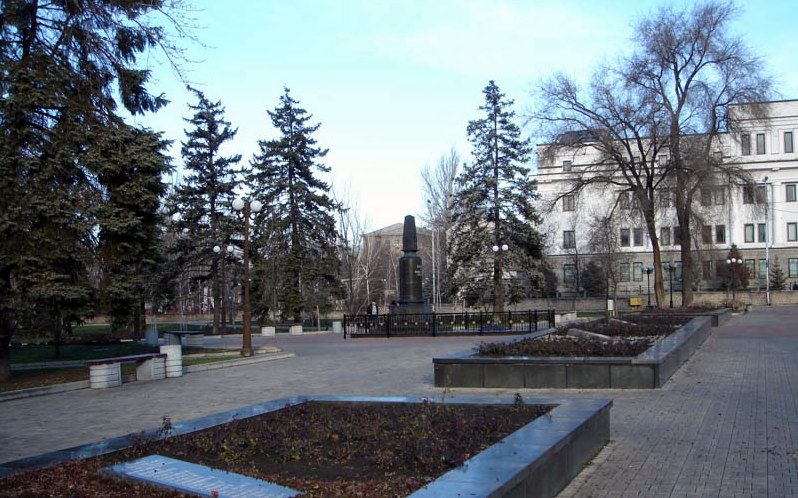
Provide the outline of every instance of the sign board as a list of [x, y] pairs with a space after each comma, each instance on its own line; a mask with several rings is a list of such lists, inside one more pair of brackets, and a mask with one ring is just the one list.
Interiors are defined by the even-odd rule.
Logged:
[[273, 483], [192, 463], [157, 455], [151, 455], [143, 458], [105, 468], [104, 472], [113, 476], [141, 481], [157, 486], [173, 489], [185, 493], [204, 497], [233, 498], [287, 498], [301, 495], [301, 492]]

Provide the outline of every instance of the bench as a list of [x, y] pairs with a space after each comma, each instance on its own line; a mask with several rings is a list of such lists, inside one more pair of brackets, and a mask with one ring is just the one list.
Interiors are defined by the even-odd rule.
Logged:
[[136, 373], [137, 380], [151, 380], [162, 379], [166, 377], [166, 368], [165, 363], [167, 355], [163, 353], [152, 353], [150, 354], [144, 354], [119, 357], [89, 360], [86, 363], [90, 370], [90, 388], [102, 388], [115, 387], [121, 385], [122, 381], [121, 372], [121, 364], [125, 362], [138, 362]]
[[199, 330], [188, 330], [184, 331], [169, 331], [163, 333], [167, 344], [174, 345], [181, 345], [188, 347], [200, 347], [204, 345], [205, 339], [205, 331]]

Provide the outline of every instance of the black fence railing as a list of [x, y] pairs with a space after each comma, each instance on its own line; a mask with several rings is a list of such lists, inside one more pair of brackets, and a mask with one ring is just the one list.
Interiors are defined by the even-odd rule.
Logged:
[[492, 334], [521, 334], [536, 331], [540, 328], [555, 327], [554, 309], [546, 310], [512, 311], [500, 313], [485, 312], [477, 313], [438, 313], [371, 315], [345, 315], [343, 320], [344, 338], [373, 337], [433, 336], [475, 335]]

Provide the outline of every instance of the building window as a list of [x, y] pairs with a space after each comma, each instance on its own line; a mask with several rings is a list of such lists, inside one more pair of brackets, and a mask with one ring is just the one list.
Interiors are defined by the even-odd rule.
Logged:
[[630, 204], [629, 195], [627, 192], [623, 192], [619, 194], [619, 205], [620, 209], [622, 209], [626, 210], [630, 209]]
[[620, 263], [619, 274], [619, 281], [624, 282], [628, 282], [630, 279], [630, 264], [628, 263]]
[[761, 154], [765, 154], [765, 134], [763, 133], [760, 133], [756, 134], [756, 154], [761, 155]]
[[798, 241], [798, 223], [793, 222], [791, 223], [787, 223], [787, 241]]
[[717, 244], [725, 244], [726, 242], [726, 236], [725, 225], [716, 225], [715, 228], [715, 240]]
[[701, 235], [702, 243], [708, 245], [712, 244], [712, 226], [708, 225], [704, 225], [703, 227], [702, 225]]
[[794, 151], [793, 140], [793, 134], [790, 130], [789, 132], [784, 132], [784, 152], [787, 153], [793, 153]]
[[753, 186], [749, 185], [745, 185], [743, 188], [743, 204], [753, 204], [754, 200], [754, 190]]
[[660, 246], [671, 246], [671, 231], [670, 227], [660, 227]]
[[563, 209], [563, 211], [574, 211], [575, 209], [575, 200], [574, 195], [566, 195], [562, 197]]
[[757, 234], [758, 242], [766, 242], [767, 238], [766, 225], [762, 223], [757, 225]]
[[575, 240], [575, 231], [571, 230], [563, 231], [563, 249], [572, 249], [576, 247]]
[[673, 244], [679, 246], [681, 245], [681, 240], [680, 227], [676, 226], [678, 227], [673, 227]]
[[657, 161], [659, 166], [666, 166], [669, 162], [669, 155], [665, 154], [661, 154], [657, 156]]
[[715, 277], [720, 278], [724, 276], [724, 270], [727, 266], [727, 265], [724, 259], [720, 259], [722, 260], [716, 260], [715, 263]]
[[740, 136], [741, 142], [741, 155], [751, 155], [751, 149], [750, 134], [743, 134]]
[[788, 276], [792, 278], [798, 277], [798, 258], [788, 258]]
[[745, 262], [745, 266], [749, 276], [749, 278], [755, 278], [756, 276], [756, 260], [754, 259], [746, 259]]
[[633, 231], [633, 240], [634, 246], [642, 246], [643, 244], [643, 229], [641, 228], [634, 228]]
[[722, 187], [718, 187], [718, 188], [713, 189], [713, 200], [715, 205], [725, 205], [725, 192], [723, 188]]
[[562, 167], [564, 172], [568, 172], [572, 171], [572, 161], [568, 160], [562, 162]]
[[709, 280], [713, 279], [713, 271], [712, 267], [714, 262], [710, 260], [703, 260], [702, 263], [702, 276], [703, 280]]
[[787, 184], [785, 187], [785, 198], [786, 202], [796, 202], [796, 185], [794, 184]]
[[744, 242], [749, 243], [753, 243], [754, 241], [754, 225], [752, 224], [745, 224], [744, 227]]
[[626, 228], [621, 228], [620, 231], [620, 245], [623, 247], [629, 247], [630, 245], [630, 229]]
[[763, 185], [756, 186], [755, 195], [755, 201], [759, 204], [765, 204], [767, 201], [767, 186]]
[[665, 189], [659, 192], [659, 201], [660, 207], [665, 208], [669, 208], [671, 204], [670, 189]]
[[563, 282], [568, 285], [574, 285], [576, 282], [576, 264], [564, 264], [563, 269]]
[[712, 192], [710, 189], [706, 188], [707, 189], [701, 189], [700, 196], [700, 201], [702, 206], [710, 206], [712, 203]]
[[759, 259], [758, 272], [758, 277], [759, 279], [763, 279], [767, 278], [767, 260], [765, 259]]
[[633, 280], [638, 282], [643, 280], [642, 279], [642, 262], [634, 262], [633, 265]]

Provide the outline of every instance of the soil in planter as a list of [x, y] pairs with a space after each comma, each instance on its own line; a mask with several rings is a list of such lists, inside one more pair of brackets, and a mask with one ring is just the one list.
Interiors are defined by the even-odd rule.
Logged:
[[153, 441], [141, 441], [129, 449], [104, 456], [66, 463], [0, 480], [0, 496], [93, 496], [116, 497], [139, 496], [180, 496], [179, 494], [128, 482], [111, 480], [100, 475], [100, 469], [109, 465], [155, 453], [278, 483], [303, 492], [310, 497], [370, 497], [407, 495], [548, 411], [551, 407], [516, 403], [512, 405], [459, 405], [383, 403], [334, 403], [310, 402], [251, 418], [237, 421], [194, 433]]
[[[636, 356], [650, 347], [659, 339], [671, 333], [690, 319], [685, 317], [646, 315], [629, 315], [619, 319], [602, 319], [559, 327], [556, 332], [540, 337], [523, 339], [511, 342], [484, 343], [475, 348], [475, 352], [481, 356]], [[567, 336], [567, 330], [573, 328], [611, 337], [611, 340]]]

